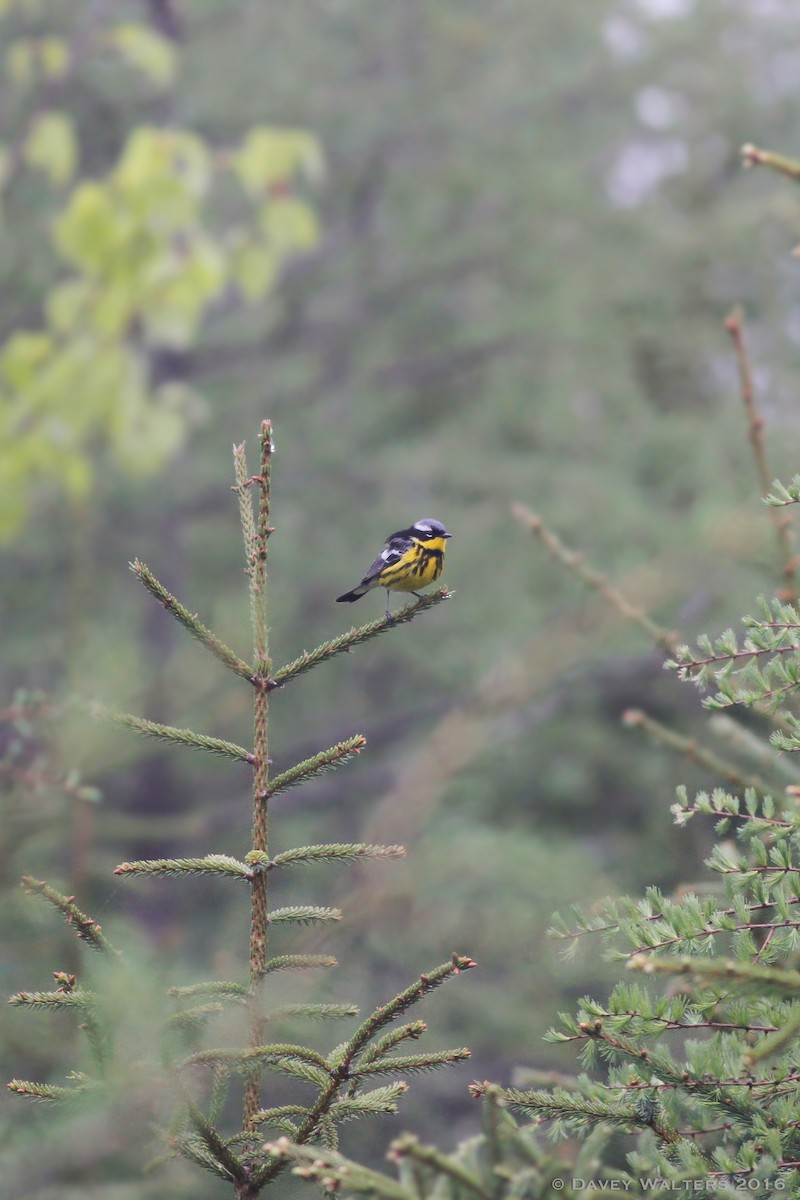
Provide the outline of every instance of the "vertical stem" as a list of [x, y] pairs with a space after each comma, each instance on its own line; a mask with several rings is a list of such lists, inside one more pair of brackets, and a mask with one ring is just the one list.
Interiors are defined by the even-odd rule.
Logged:
[[[236, 451], [240, 503], [247, 506], [249, 521], [244, 511], [242, 520], [248, 563], [255, 663], [254, 672], [263, 683], [255, 688], [252, 848], [266, 853], [268, 849], [268, 822], [267, 791], [269, 775], [268, 736], [268, 681], [270, 672], [266, 596], [267, 566], [267, 541], [273, 531], [269, 524], [270, 506], [270, 471], [272, 448], [271, 422], [263, 421], [260, 433], [261, 458], [259, 474], [247, 480], [244, 467], [243, 448]], [[249, 1045], [254, 1047], [263, 1043], [264, 1027], [262, 998], [264, 974], [267, 958], [267, 871], [256, 871], [251, 886]], [[261, 1108], [261, 1068], [254, 1068], [246, 1078], [244, 1100], [244, 1129], [252, 1128], [254, 1114]], [[253, 527], [252, 509], [247, 488], [251, 485], [258, 485], [259, 493], [257, 521]]]
[[[744, 337], [742, 312], [736, 308], [725, 320], [725, 328], [732, 338], [738, 368], [741, 394], [748, 422], [749, 436], [755, 459], [762, 497], [766, 495], [771, 487], [772, 477], [767, 460], [763, 434], [764, 420], [757, 407], [753, 377]], [[777, 508], [770, 508], [769, 512], [775, 528], [783, 565], [784, 588], [780, 598], [791, 603], [796, 601], [798, 593], [796, 576], [798, 561], [794, 554], [791, 516]]]

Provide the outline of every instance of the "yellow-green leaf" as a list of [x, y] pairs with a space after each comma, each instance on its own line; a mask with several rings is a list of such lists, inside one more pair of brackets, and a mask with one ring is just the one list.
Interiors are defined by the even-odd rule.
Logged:
[[24, 156], [28, 165], [45, 173], [55, 185], [67, 184], [73, 176], [77, 165], [78, 147], [73, 123], [65, 114], [58, 112], [43, 112], [33, 122], [24, 145]]
[[315, 138], [306, 132], [268, 127], [257, 127], [250, 130], [240, 149], [232, 158], [232, 166], [246, 192], [256, 197], [262, 196], [269, 187], [289, 180], [302, 170], [310, 179], [319, 178], [323, 171], [321, 150]]
[[52, 339], [45, 334], [21, 331], [12, 335], [5, 344], [0, 353], [0, 373], [5, 381], [18, 391], [25, 389], [30, 383], [39, 368], [51, 355], [53, 347]]
[[15, 84], [23, 86], [31, 82], [35, 71], [35, 43], [30, 39], [20, 39], [13, 42], [6, 51], [6, 68], [11, 79]]
[[232, 276], [234, 282], [246, 299], [252, 301], [262, 299], [273, 287], [278, 273], [279, 259], [274, 249], [261, 243], [250, 242], [238, 248], [233, 258], [232, 267]]
[[116, 49], [127, 63], [147, 76], [155, 86], [166, 87], [171, 83], [175, 75], [176, 61], [174, 50], [170, 42], [154, 30], [138, 24], [126, 23], [118, 26], [110, 33], [110, 40]]
[[70, 332], [86, 314], [93, 286], [83, 279], [66, 281], [53, 287], [47, 295], [45, 303], [48, 325], [56, 332], [62, 334]]
[[37, 48], [38, 54], [38, 63], [44, 78], [56, 81], [63, 79], [68, 74], [71, 62], [69, 48], [66, 42], [59, 38], [50, 37], [39, 40]]
[[312, 249], [319, 242], [319, 228], [316, 216], [312, 208], [304, 201], [291, 197], [278, 197], [269, 202], [262, 211], [261, 218], [262, 227], [273, 245], [282, 253]]
[[98, 274], [108, 267], [109, 262], [114, 260], [129, 231], [122, 215], [118, 213], [112, 198], [107, 189], [94, 182], [87, 182], [78, 186], [73, 193], [68, 206], [54, 227], [56, 244], [65, 257], [85, 271]]

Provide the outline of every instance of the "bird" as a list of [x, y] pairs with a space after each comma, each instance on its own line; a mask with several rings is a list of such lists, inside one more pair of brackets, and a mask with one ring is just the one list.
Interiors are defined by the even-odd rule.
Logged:
[[451, 536], [440, 521], [432, 518], [423, 518], [406, 528], [391, 534], [357, 586], [335, 599], [337, 603], [352, 603], [374, 588], [385, 588], [387, 595], [386, 619], [390, 622], [389, 595], [391, 591], [404, 592], [419, 596], [415, 588], [423, 588], [436, 581], [442, 572], [446, 541]]

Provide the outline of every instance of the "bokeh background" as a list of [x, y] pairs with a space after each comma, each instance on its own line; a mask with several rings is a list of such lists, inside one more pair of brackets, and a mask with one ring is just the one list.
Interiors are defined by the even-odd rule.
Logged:
[[[303, 678], [274, 700], [270, 734], [276, 771], [356, 731], [370, 743], [355, 765], [274, 802], [275, 848], [326, 840], [402, 841], [407, 861], [363, 870], [309, 869], [280, 881], [280, 900], [341, 904], [345, 922], [293, 948], [332, 951], [342, 963], [324, 982], [291, 980], [293, 996], [358, 1000], [365, 1011], [456, 950], [474, 956], [480, 968], [434, 996], [425, 1012], [436, 1045], [471, 1045], [471, 1063], [416, 1082], [400, 1116], [353, 1129], [346, 1149], [379, 1162], [392, 1135], [408, 1127], [447, 1147], [476, 1128], [470, 1079], [510, 1081], [519, 1067], [572, 1070], [570, 1052], [543, 1043], [543, 1031], [584, 992], [604, 993], [614, 972], [590, 946], [565, 963], [545, 934], [554, 911], [616, 893], [691, 883], [703, 860], [703, 833], [670, 826], [674, 785], [707, 786], [715, 780], [620, 722], [632, 705], [715, 744], [693, 692], [662, 671], [663, 654], [550, 558], [510, 512], [514, 500], [534, 510], [656, 620], [686, 636], [725, 628], [781, 582], [756, 479], [725, 315], [742, 304], [773, 473], [789, 479], [798, 469], [799, 202], [779, 177], [740, 169], [744, 141], [795, 152], [800, 119], [798, 7], [782, 0], [593, 0], [592, 4], [474, 0], [156, 0], [116, 3], [10, 0], [0, 6], [0, 483], [0, 704], [5, 714], [43, 694], [57, 710], [2, 732], [4, 991], [49, 987], [51, 971], [78, 963], [70, 934], [17, 887], [24, 871], [75, 894], [135, 963], [118, 1001], [134, 1050], [167, 985], [241, 973], [247, 957], [247, 895], [220, 882], [116, 882], [112, 868], [126, 858], [248, 849], [247, 773], [143, 742], [88, 719], [73, 697], [247, 742], [252, 696], [184, 635], [137, 585], [126, 565], [137, 556], [191, 609], [246, 655], [250, 625], [229, 447], [245, 438], [255, 465], [259, 422], [270, 416], [276, 435], [269, 598], [273, 658], [279, 663], [383, 609], [377, 593], [346, 609], [332, 600], [356, 582], [388, 532], [432, 514], [452, 531], [445, 571], [453, 601]], [[140, 1136], [99, 1147], [91, 1120], [47, 1117], [9, 1096], [0, 1129], [13, 1185], [27, 1196], [223, 1196], [225, 1188], [186, 1171], [141, 1179], [150, 1115], [142, 1101]], [[61, 1081], [80, 1056], [70, 1022], [10, 1009], [3, 1020], [5, 1074]]]

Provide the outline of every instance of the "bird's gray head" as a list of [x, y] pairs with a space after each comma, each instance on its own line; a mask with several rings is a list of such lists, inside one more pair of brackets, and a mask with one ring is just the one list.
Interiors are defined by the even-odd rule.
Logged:
[[415, 522], [411, 528], [413, 533], [423, 540], [431, 540], [439, 538], [446, 539], [452, 536], [446, 530], [444, 525], [438, 520], [431, 518], [424, 518]]

